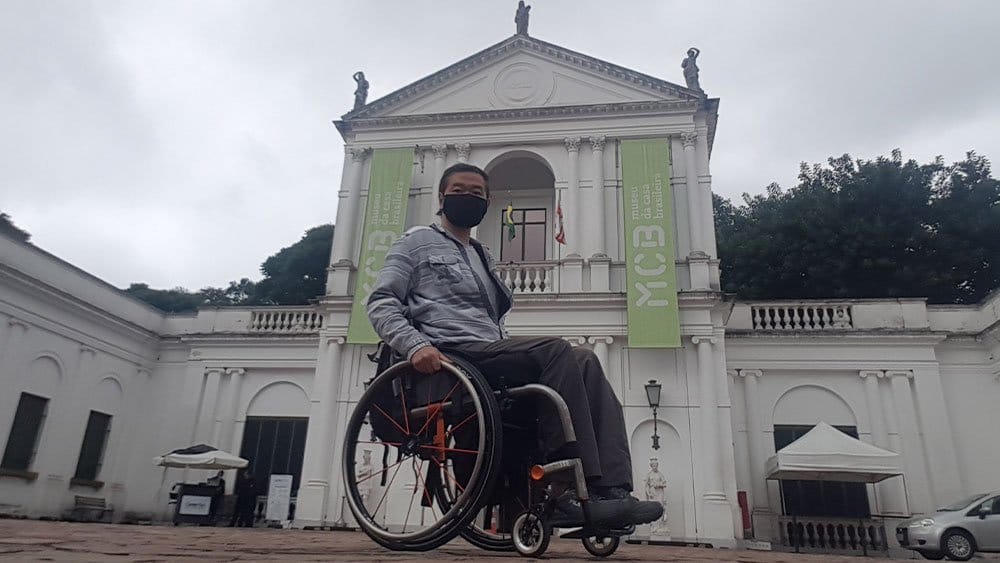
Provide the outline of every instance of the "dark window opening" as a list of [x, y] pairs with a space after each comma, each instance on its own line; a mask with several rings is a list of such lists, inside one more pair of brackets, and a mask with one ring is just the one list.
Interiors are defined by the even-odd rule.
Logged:
[[41, 431], [47, 412], [48, 399], [27, 393], [21, 393], [11, 429], [0, 467], [7, 469], [19, 471], [27, 471], [34, 459]]
[[96, 481], [101, 468], [111, 426], [112, 416], [98, 411], [90, 411], [74, 477], [76, 479], [90, 481]]
[[[788, 516], [853, 518], [870, 518], [870, 508], [865, 484], [847, 482], [783, 480], [780, 483], [784, 507], [784, 514]], [[811, 430], [813, 426], [801, 425], [774, 425], [774, 439], [776, 451], [790, 444]], [[857, 428], [853, 426], [836, 426], [837, 429], [854, 438], [858, 438]]]
[[546, 260], [547, 234], [547, 210], [543, 208], [519, 209], [514, 209], [511, 214], [514, 235], [511, 239], [509, 234], [511, 227], [507, 220], [507, 211], [505, 207], [501, 211], [501, 249], [500, 262], [523, 261], [542, 261]]
[[271, 474], [289, 474], [293, 476], [292, 495], [296, 495], [299, 486], [303, 462], [308, 418], [292, 418], [248, 417], [245, 426], [240, 453], [240, 457], [249, 460], [248, 470], [253, 474], [258, 484], [258, 491], [260, 495], [266, 492]]

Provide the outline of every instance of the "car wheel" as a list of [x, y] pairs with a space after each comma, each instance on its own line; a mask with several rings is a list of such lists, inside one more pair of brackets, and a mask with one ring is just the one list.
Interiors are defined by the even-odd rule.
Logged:
[[924, 559], [933, 560], [940, 560], [944, 559], [945, 555], [943, 553], [934, 551], [917, 551]]
[[941, 541], [942, 552], [951, 560], [960, 561], [969, 561], [975, 553], [975, 542], [971, 535], [963, 530], [952, 530], [945, 533]]

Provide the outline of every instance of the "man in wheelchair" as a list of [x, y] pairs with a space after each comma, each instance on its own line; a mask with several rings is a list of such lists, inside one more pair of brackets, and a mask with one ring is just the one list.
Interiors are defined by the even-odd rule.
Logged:
[[[568, 405], [578, 441], [567, 445], [555, 409], [540, 408], [538, 432], [544, 455], [551, 460], [572, 457], [581, 458], [590, 494], [590, 514], [597, 522], [622, 526], [647, 523], [661, 518], [663, 508], [658, 502], [639, 501], [632, 494], [632, 467], [622, 408], [605, 376], [597, 358], [589, 350], [572, 347], [560, 337], [509, 338], [502, 321], [512, 305], [512, 293], [494, 273], [494, 259], [480, 243], [471, 237], [471, 229], [482, 221], [491, 200], [487, 173], [475, 166], [459, 162], [445, 171], [439, 183], [441, 225], [412, 228], [392, 245], [367, 305], [369, 318], [378, 335], [399, 354], [407, 358], [418, 372], [436, 374], [452, 354], [475, 364], [491, 384], [502, 379], [508, 385], [539, 383], [552, 387]], [[557, 500], [550, 524], [558, 528], [584, 525], [583, 509], [570, 488]]]

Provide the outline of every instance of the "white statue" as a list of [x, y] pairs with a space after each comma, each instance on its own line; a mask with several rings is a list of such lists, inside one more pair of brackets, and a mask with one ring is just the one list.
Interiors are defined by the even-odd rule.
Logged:
[[651, 527], [650, 532], [651, 536], [669, 536], [670, 532], [667, 520], [667, 501], [666, 490], [667, 482], [663, 474], [658, 470], [658, 458], [650, 458], [650, 471], [647, 475], [645, 480], [646, 494], [646, 500], [658, 502], [662, 505], [664, 509], [662, 517], [656, 521], [651, 523]]

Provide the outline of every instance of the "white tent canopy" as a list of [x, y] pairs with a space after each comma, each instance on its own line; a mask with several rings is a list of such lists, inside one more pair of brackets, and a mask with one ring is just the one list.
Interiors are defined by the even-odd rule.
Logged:
[[154, 458], [155, 465], [166, 467], [215, 470], [238, 469], [246, 467], [249, 463], [247, 460], [227, 452], [216, 449], [210, 446], [198, 445], [187, 448], [175, 450], [167, 454]]
[[882, 449], [849, 436], [824, 422], [820, 422], [806, 434], [780, 450], [766, 462], [765, 471], [768, 480], [813, 480], [875, 483], [891, 477], [902, 475], [900, 454]]

